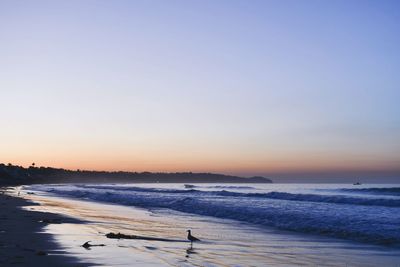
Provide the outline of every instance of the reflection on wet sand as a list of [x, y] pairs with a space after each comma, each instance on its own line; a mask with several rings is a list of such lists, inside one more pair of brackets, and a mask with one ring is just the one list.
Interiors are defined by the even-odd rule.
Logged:
[[186, 249], [186, 258], [189, 258], [191, 254], [197, 254], [197, 253], [193, 247], [193, 244], [191, 244], [189, 248]]
[[[346, 241], [303, 235], [297, 235], [271, 229], [262, 229], [246, 224], [231, 221], [199, 216], [190, 216], [181, 213], [158, 210], [153, 212], [131, 207], [98, 203], [37, 195], [29, 195], [29, 198], [42, 204], [41, 206], [33, 206], [28, 208], [58, 213], [79, 218], [87, 222], [83, 224], [65, 223], [48, 225], [46, 231], [55, 234], [56, 240], [70, 253], [94, 264], [106, 266], [131, 266], [135, 265], [146, 266], [251, 266], [297, 266], [302, 265], [347, 266], [375, 266], [384, 261], [386, 266], [396, 266], [396, 253], [386, 249], [380, 251], [374, 246], [350, 243]], [[191, 244], [186, 238], [186, 231], [188, 226], [195, 231], [196, 236], [204, 241]], [[110, 233], [119, 233], [145, 238], [125, 239], [108, 239], [105, 234]], [[90, 240], [94, 244], [104, 244], [104, 246], [92, 247], [88, 251], [81, 245]], [[371, 252], [375, 253], [374, 262], [364, 256]]]

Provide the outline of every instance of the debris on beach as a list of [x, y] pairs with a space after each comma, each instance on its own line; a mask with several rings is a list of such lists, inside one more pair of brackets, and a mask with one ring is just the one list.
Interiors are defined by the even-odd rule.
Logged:
[[105, 235], [107, 238], [114, 239], [131, 239], [142, 240], [157, 241], [176, 242], [186, 242], [182, 240], [177, 240], [162, 238], [153, 237], [143, 236], [133, 235], [129, 235], [118, 233], [113, 233], [111, 232]]
[[91, 243], [88, 243], [92, 241], [88, 241], [86, 242], [81, 246], [84, 247], [86, 249], [90, 249], [90, 247], [101, 246], [105, 246], [105, 244], [89, 244]]
[[114, 239], [136, 239], [138, 238], [134, 235], [127, 235], [119, 233], [113, 233], [111, 232], [105, 235], [107, 238]]

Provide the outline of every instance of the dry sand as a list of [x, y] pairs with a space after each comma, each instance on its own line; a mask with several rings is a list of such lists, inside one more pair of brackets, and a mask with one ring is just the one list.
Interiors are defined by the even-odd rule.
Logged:
[[36, 205], [18, 197], [18, 188], [2, 187], [0, 190], [0, 266], [90, 266], [90, 264], [78, 263], [77, 259], [68, 256], [53, 240], [51, 235], [42, 232], [43, 227], [50, 223], [72, 222], [73, 219], [54, 214], [34, 211], [22, 210], [23, 206]]

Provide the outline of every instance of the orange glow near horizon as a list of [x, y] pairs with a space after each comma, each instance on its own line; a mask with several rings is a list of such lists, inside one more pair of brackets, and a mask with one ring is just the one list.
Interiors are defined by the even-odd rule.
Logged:
[[399, 162], [378, 162], [374, 159], [365, 159], [362, 161], [357, 161], [347, 158], [334, 159], [327, 157], [303, 157], [301, 160], [295, 157], [275, 158], [268, 158], [253, 160], [237, 158], [223, 159], [209, 156], [188, 158], [170, 157], [152, 157], [150, 154], [145, 157], [120, 157], [126, 159], [122, 160], [116, 157], [115, 158], [96, 155], [81, 155], [81, 159], [76, 155], [59, 155], [49, 158], [31, 155], [33, 156], [22, 159], [17, 157], [1, 158], [0, 162], [5, 164], [9, 163], [26, 167], [30, 166], [33, 162], [38, 166], [60, 168], [75, 170], [78, 169], [85, 170], [108, 171], [135, 171], [140, 172], [144, 171], [157, 172], [208, 172], [250, 176], [257, 174], [269, 174], [290, 173], [295, 176], [298, 173], [320, 173], [361, 171], [365, 172], [372, 171], [398, 171]]
[[56, 138], [52, 136], [43, 134], [40, 138], [31, 138], [17, 139], [10, 137], [0, 153], [0, 163], [28, 166], [35, 162], [36, 166], [52, 167], [56, 168], [107, 171], [194, 172], [208, 172], [229, 174], [242, 176], [287, 174], [294, 176], [303, 173], [342, 173], [358, 171], [365, 172], [377, 172], [398, 171], [400, 164], [395, 147], [391, 150], [369, 146], [354, 148], [352, 153], [344, 149], [337, 150], [334, 143], [329, 149], [317, 149], [305, 146], [299, 147], [270, 145], [266, 147], [254, 147], [251, 143], [235, 144], [223, 139], [219, 142], [207, 143], [201, 140], [197, 142], [181, 140], [145, 139], [133, 140], [129, 143], [120, 143], [116, 141], [104, 141], [99, 136], [85, 139], [81, 137]]

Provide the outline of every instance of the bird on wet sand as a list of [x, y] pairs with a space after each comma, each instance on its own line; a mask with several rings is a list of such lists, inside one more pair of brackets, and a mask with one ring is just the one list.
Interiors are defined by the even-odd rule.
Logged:
[[187, 239], [192, 243], [195, 241], [201, 241], [199, 239], [191, 235], [191, 230], [187, 230], [188, 234]]

